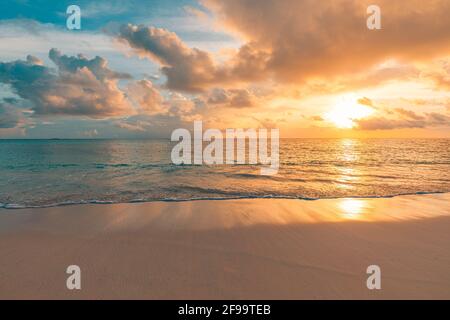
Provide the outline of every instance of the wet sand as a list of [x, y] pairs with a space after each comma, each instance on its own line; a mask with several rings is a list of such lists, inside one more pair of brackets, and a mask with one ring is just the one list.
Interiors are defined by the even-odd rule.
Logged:
[[[376, 199], [340, 199], [309, 201], [301, 200], [265, 199], [210, 201], [168, 202], [102, 205], [82, 205], [36, 209], [0, 210], [0, 299], [450, 299], [450, 194], [435, 194]], [[66, 287], [66, 268], [70, 265], [80, 265], [82, 290], [69, 291]], [[368, 290], [366, 286], [368, 265], [378, 265], [381, 269], [381, 290]]]

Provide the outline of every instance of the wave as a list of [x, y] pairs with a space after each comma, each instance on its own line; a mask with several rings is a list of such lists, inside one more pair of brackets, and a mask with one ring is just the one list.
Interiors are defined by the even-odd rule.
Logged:
[[116, 163], [88, 163], [84, 164], [66, 163], [54, 163], [52, 164], [18, 164], [16, 165], [12, 164], [4, 165], [0, 165], [0, 169], [10, 170], [25, 169], [49, 169], [68, 168], [72, 167], [89, 169], [90, 168], [109, 168], [107, 167], [116, 168], [127, 168], [131, 167], [142, 168], [156, 168], [174, 166], [176, 166], [170, 163], [143, 164]]
[[224, 197], [200, 197], [178, 198], [173, 197], [167, 198], [152, 198], [134, 199], [127, 201], [99, 200], [95, 199], [89, 200], [67, 201], [56, 203], [41, 205], [11, 204], [0, 203], [0, 209], [14, 210], [23, 209], [34, 209], [56, 207], [79, 205], [95, 205], [116, 204], [139, 203], [164, 202], [178, 202], [201, 201], [241, 200], [250, 199], [282, 199], [291, 200], [314, 201], [337, 199], [375, 199], [392, 198], [402, 196], [424, 195], [443, 194], [450, 193], [449, 191], [433, 191], [429, 192], [416, 192], [402, 193], [387, 195], [359, 196], [326, 197], [303, 197], [279, 195], [248, 195]]

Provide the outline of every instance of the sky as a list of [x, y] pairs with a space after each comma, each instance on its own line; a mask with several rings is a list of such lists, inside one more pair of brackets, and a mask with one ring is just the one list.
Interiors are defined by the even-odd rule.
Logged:
[[[294, 138], [450, 138], [450, 0], [434, 0], [426, 2], [419, 0], [344, 0], [326, 1], [304, 0], [135, 0], [83, 1], [5, 0], [0, 3], [0, 138], [168, 138], [175, 128], [192, 129], [194, 120], [202, 120], [205, 128], [279, 128], [281, 137]], [[81, 30], [69, 30], [66, 26], [68, 5], [77, 5], [81, 10]], [[367, 20], [375, 16], [366, 9], [374, 3], [380, 8], [380, 29], [368, 29]]]

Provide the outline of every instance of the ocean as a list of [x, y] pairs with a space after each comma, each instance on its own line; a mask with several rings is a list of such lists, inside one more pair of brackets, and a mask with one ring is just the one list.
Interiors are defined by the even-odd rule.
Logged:
[[408, 194], [450, 192], [450, 139], [280, 139], [280, 166], [278, 174], [273, 176], [260, 176], [260, 165], [175, 165], [171, 163], [170, 153], [174, 143], [167, 140], [0, 140], [0, 207], [7, 208], [39, 207], [86, 203], [110, 203], [156, 201], [179, 201], [205, 199], [268, 198], [286, 198], [313, 199], [351, 197], [386, 197]]

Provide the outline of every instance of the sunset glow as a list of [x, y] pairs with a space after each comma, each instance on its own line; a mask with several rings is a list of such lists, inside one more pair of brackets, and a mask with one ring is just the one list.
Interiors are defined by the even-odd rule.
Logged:
[[[0, 2], [0, 252], [0, 300], [141, 300], [149, 302], [149, 316], [164, 314], [164, 318], [203, 319], [227, 318], [270, 319], [301, 317], [306, 301], [313, 311], [352, 312], [335, 304], [334, 300], [450, 300], [450, 0], [127, 0], [4, 0]], [[334, 302], [329, 309], [308, 301], [318, 299]]]
[[[174, 129], [189, 126], [196, 120], [204, 121], [205, 128], [279, 128], [281, 138], [450, 138], [450, 23], [446, 13], [450, 11], [450, 1], [439, 0], [431, 7], [418, 0], [408, 1], [401, 9], [387, 0], [378, 1], [383, 21], [379, 27], [367, 12], [370, 1], [337, 0], [339, 4], [298, 0], [265, 0], [256, 15], [253, 0], [177, 0], [172, 3], [156, 2], [147, 6], [138, 1], [120, 7], [119, 14], [108, 17], [109, 12], [118, 12], [114, 5], [97, 6], [89, 1], [81, 1], [80, 31], [66, 28], [66, 8], [63, 4], [46, 8], [48, 15], [34, 21], [34, 11], [42, 8], [17, 4], [2, 10], [4, 23], [0, 27], [0, 138], [168, 138]], [[31, 28], [27, 20], [15, 17], [29, 17], [34, 24]]]
[[328, 112], [325, 115], [325, 119], [333, 123], [336, 127], [341, 128], [352, 128], [356, 126], [355, 120], [357, 120], [368, 117], [374, 113], [374, 110], [370, 107], [359, 104], [353, 96], [346, 96], [348, 97], [341, 98], [339, 102]]

